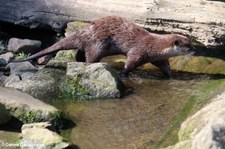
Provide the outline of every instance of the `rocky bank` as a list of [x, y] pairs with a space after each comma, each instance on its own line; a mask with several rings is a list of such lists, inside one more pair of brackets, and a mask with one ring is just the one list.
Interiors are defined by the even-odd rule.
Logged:
[[211, 103], [206, 106], [183, 122], [180, 129], [178, 135], [179, 141], [176, 145], [171, 146], [164, 149], [221, 149], [225, 147], [225, 108], [224, 110], [225, 102], [225, 93], [222, 93], [222, 94], [213, 99]]

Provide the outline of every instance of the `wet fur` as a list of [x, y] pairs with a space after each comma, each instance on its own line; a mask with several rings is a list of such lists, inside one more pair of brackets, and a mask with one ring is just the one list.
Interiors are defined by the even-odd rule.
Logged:
[[89, 26], [75, 33], [70, 36], [63, 39], [50, 47], [39, 52], [27, 58], [18, 61], [25, 61], [37, 58], [60, 50], [75, 49], [79, 50], [77, 59], [80, 61], [85, 61], [89, 63], [99, 62], [103, 57], [111, 55], [122, 54], [127, 56], [123, 72], [126, 76], [130, 71], [143, 64], [150, 62], [156, 66], [165, 74], [170, 76], [171, 74], [170, 67], [168, 59], [173, 56], [175, 56], [187, 54], [192, 47], [190, 40], [184, 36], [176, 34], [158, 35], [150, 32], [123, 18], [114, 16], [110, 16], [98, 20], [94, 22]]

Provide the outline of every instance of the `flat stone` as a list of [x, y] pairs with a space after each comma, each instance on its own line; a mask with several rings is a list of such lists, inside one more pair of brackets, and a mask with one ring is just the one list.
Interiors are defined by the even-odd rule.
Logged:
[[61, 136], [54, 132], [46, 128], [47, 127], [51, 126], [50, 125], [49, 123], [34, 123], [32, 124], [26, 124], [22, 126], [22, 140], [21, 140], [20, 144], [23, 148], [27, 148], [34, 149], [32, 148], [43, 149], [62, 149], [68, 147], [69, 145]]
[[27, 94], [14, 89], [12, 89], [0, 87], [0, 103], [3, 104], [10, 113], [12, 115], [17, 118], [24, 123], [29, 123], [46, 121], [54, 123], [57, 122], [60, 115], [60, 112], [54, 107], [43, 102], [39, 100], [34, 98], [31, 96]]

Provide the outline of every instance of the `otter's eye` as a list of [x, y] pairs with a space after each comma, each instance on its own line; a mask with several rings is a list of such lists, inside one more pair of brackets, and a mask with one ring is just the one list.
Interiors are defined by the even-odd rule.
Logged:
[[176, 46], [180, 44], [179, 40], [176, 40], [174, 43]]

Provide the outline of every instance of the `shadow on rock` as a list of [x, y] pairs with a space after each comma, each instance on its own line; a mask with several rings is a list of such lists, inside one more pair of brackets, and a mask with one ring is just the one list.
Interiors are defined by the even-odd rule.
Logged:
[[14, 117], [12, 117], [10, 121], [6, 124], [1, 126], [0, 129], [1, 130], [13, 132], [20, 132], [21, 128], [23, 124], [21, 121]]

